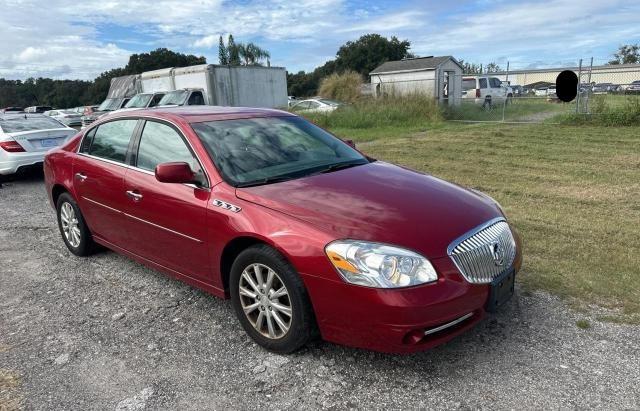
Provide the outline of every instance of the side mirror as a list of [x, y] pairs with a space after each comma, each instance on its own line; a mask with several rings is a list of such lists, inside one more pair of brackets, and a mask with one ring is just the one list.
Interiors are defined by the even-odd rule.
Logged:
[[356, 145], [354, 141], [350, 139], [346, 140], [343, 140], [346, 144], [355, 149], [356, 149]]
[[185, 162], [169, 162], [167, 163], [162, 163], [157, 165], [155, 171], [155, 176], [158, 181], [164, 183], [175, 183], [179, 184], [186, 183], [193, 183], [195, 179], [195, 175], [188, 164]]

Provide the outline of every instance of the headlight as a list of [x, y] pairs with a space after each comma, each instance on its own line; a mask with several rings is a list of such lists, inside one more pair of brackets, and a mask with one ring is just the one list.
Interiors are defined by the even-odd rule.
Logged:
[[405, 287], [437, 281], [438, 277], [434, 267], [426, 258], [412, 251], [384, 244], [351, 240], [337, 240], [326, 246], [325, 251], [329, 259], [346, 282], [369, 287], [384, 288], [392, 288]]

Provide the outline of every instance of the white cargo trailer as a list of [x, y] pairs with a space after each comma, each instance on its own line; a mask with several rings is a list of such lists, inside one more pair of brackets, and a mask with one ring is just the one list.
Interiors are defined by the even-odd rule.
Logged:
[[270, 107], [287, 107], [287, 94], [286, 69], [278, 67], [246, 66], [225, 66], [205, 64], [180, 68], [169, 68], [142, 73], [141, 77], [142, 89], [144, 93], [157, 92], [169, 92], [160, 104], [191, 105], [203, 104], [225, 106]]

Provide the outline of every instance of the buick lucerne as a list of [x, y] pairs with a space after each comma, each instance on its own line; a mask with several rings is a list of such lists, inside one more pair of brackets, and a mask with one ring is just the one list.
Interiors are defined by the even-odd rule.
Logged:
[[57, 216], [62, 239], [72, 254], [85, 257], [101, 245], [222, 298], [229, 298], [243, 329], [262, 347], [280, 353], [292, 352], [316, 336], [335, 343], [386, 352], [408, 353], [436, 346], [471, 328], [510, 298], [522, 258], [520, 240], [496, 201], [484, 194], [449, 183], [435, 177], [367, 157], [348, 144], [302, 118], [287, 112], [263, 109], [201, 106], [132, 111], [103, 117], [61, 146], [49, 152], [45, 160], [46, 189]]

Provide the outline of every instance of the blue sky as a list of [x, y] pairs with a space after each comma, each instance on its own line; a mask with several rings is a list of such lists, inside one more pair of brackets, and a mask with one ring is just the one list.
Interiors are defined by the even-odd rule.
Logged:
[[573, 65], [581, 58], [595, 57], [595, 64], [606, 62], [619, 45], [640, 42], [640, 1], [517, 0], [381, 1], [347, 0], [234, 0], [48, 0], [0, 0], [0, 77], [23, 78], [34, 76], [91, 79], [104, 70], [125, 65], [130, 54], [165, 47], [178, 51], [206, 56], [209, 62], [216, 63], [218, 38], [232, 32], [238, 41], [252, 41], [271, 51], [273, 65], [284, 66], [290, 71], [310, 70], [334, 57], [339, 46], [366, 33], [377, 33], [411, 40], [413, 53], [420, 55], [452, 55], [459, 59], [484, 64], [494, 61], [504, 67], [509, 60], [512, 68]]

